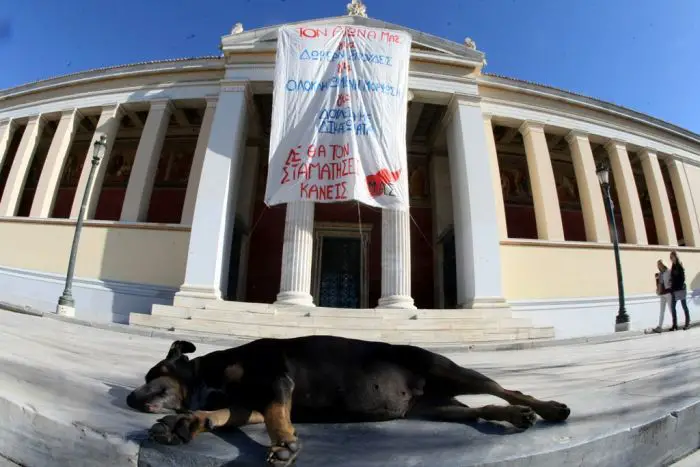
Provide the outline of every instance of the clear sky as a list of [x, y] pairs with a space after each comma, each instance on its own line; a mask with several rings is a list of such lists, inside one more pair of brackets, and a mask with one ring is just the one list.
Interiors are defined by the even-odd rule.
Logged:
[[[469, 35], [486, 55], [488, 62], [485, 71], [546, 84], [598, 98], [640, 111], [700, 133], [700, 0], [365, 0], [369, 16], [461, 42]], [[0, 0], [0, 90], [38, 79], [109, 65], [124, 64], [137, 61], [219, 54], [218, 43], [236, 22], [242, 22], [246, 30], [269, 25], [346, 14], [346, 0]]]

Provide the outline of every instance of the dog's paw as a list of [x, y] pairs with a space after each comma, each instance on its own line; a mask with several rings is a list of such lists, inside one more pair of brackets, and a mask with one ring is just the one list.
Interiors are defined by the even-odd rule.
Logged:
[[185, 413], [187, 414], [169, 415], [158, 420], [149, 430], [149, 439], [162, 444], [175, 445], [188, 443], [199, 433], [205, 430], [205, 423], [193, 413]]
[[519, 429], [527, 429], [533, 426], [536, 420], [536, 414], [530, 407], [514, 405], [503, 407], [506, 411], [504, 419]]
[[270, 447], [267, 458], [267, 463], [276, 467], [286, 467], [294, 463], [301, 449], [301, 443], [297, 440], [295, 441], [277, 443]]
[[560, 422], [565, 420], [569, 417], [570, 413], [570, 408], [564, 404], [556, 401], [549, 401], [544, 403], [536, 409], [537, 414], [545, 420], [552, 422]]

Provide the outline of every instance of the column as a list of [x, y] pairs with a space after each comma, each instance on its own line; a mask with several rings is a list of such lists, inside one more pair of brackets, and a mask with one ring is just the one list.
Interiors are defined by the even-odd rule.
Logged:
[[448, 108], [446, 132], [454, 214], [454, 228], [456, 255], [457, 301], [462, 308], [490, 308], [507, 306], [502, 294], [502, 286], [499, 226], [495, 207], [496, 203], [492, 186], [491, 170], [482, 113], [477, 97], [455, 95], [451, 101]]
[[35, 153], [45, 122], [44, 116], [41, 115], [30, 118], [21, 140], [11, 168], [8, 177], [2, 197], [0, 201], [0, 216], [15, 216], [33, 157]]
[[137, 149], [129, 179], [122, 208], [120, 220], [124, 222], [146, 222], [156, 172], [172, 111], [172, 104], [167, 100], [155, 100], [151, 102], [150, 108]]
[[103, 134], [106, 138], [106, 142], [105, 147], [101, 149], [102, 158], [97, 168], [91, 188], [87, 195], [87, 204], [86, 208], [85, 219], [93, 219], [101, 191], [112, 148], [115, 141], [123, 114], [122, 108], [117, 103], [103, 108], [95, 131], [92, 138], [91, 144], [85, 157], [79, 181], [76, 190], [72, 205], [70, 219], [77, 219], [87, 183], [91, 165], [90, 161], [93, 155], [94, 148], [94, 144]]
[[648, 149], [644, 149], [639, 152], [640, 158], [645, 179], [651, 202], [658, 240], [660, 245], [677, 246], [677, 238], [669, 200], [658, 159], [656, 153]]
[[685, 161], [682, 165], [682, 179], [689, 192], [688, 205], [690, 212], [690, 216], [694, 219], [694, 223], [700, 224], [700, 166], [693, 165]]
[[199, 133], [188, 180], [186, 192], [181, 219], [181, 224], [186, 225], [191, 225], [193, 220], [194, 210], [205, 155], [214, 117], [218, 96], [210, 96], [206, 98], [206, 107]]
[[287, 203], [283, 245], [282, 266], [280, 286], [280, 291], [277, 296], [276, 304], [291, 305], [314, 306], [311, 293], [311, 277], [313, 253], [314, 202], [297, 202]]
[[632, 170], [630, 160], [624, 143], [617, 141], [611, 140], [604, 145], [609, 157], [612, 173], [622, 216], [626, 243], [631, 244], [644, 245], [648, 244], [641, 204], [638, 193], [634, 176]]
[[678, 159], [672, 158], [667, 158], [667, 165], [675, 198], [676, 198], [683, 234], [685, 245], [696, 247], [700, 246], [700, 227], [692, 197], [691, 188], [685, 175], [684, 163]]
[[597, 177], [595, 163], [588, 136], [582, 132], [571, 131], [566, 137], [571, 153], [582, 208], [587, 242], [610, 243], [611, 239], [602, 191]]
[[530, 182], [533, 198], [538, 236], [540, 240], [565, 241], [561, 213], [551, 161], [543, 126], [543, 124], [525, 121], [519, 129], [523, 136], [526, 154]]
[[411, 271], [410, 210], [382, 209], [382, 218], [381, 269], [381, 296], [378, 302], [378, 308], [415, 308], [414, 302], [411, 296]]
[[501, 183], [500, 171], [491, 117], [490, 115], [484, 115], [484, 128], [491, 169], [491, 175], [494, 194], [496, 207], [496, 211], [499, 229], [501, 239], [508, 239], [505, 208]]
[[16, 121], [11, 119], [0, 121], [0, 168], [1, 168], [6, 155], [8, 149], [17, 126]]
[[246, 139], [248, 110], [251, 98], [248, 82], [228, 82], [222, 83], [211, 127], [211, 131], [204, 157], [196, 198], [189, 244], [185, 281], [175, 296], [175, 305], [186, 306], [196, 304], [208, 300], [220, 300], [227, 280], [229, 258], [239, 186], [241, 161]]
[[49, 149], [39, 180], [30, 213], [30, 217], [49, 218], [52, 212], [65, 162], [69, 153], [75, 133], [82, 117], [77, 108], [63, 112]]

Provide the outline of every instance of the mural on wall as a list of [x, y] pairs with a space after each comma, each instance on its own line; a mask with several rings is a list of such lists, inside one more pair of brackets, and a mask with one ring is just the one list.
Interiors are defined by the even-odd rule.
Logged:
[[65, 163], [60, 184], [60, 187], [64, 188], [71, 187], [77, 187], [85, 160], [87, 156], [90, 145], [90, 141], [78, 141], [73, 144]]
[[[499, 166], [502, 192], [505, 203], [511, 205], [534, 205], [533, 200], [526, 157], [522, 155], [499, 153]], [[552, 164], [558, 197], [562, 209], [580, 210], [580, 201], [579, 192], [573, 165], [568, 162], [553, 160]]]
[[103, 184], [103, 187], [127, 187], [128, 181], [134, 161], [138, 144], [138, 140], [116, 140], [114, 144], [110, 155], [107, 162], [108, 163]]
[[161, 187], [186, 188], [197, 142], [197, 138], [185, 138], [179, 139], [168, 140], [164, 146], [159, 161], [155, 178], [155, 186]]

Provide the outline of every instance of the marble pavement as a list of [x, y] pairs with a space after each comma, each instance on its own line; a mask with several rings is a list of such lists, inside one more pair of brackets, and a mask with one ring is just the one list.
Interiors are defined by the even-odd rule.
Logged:
[[[468, 352], [455, 349], [442, 351], [460, 364], [480, 370], [504, 385], [546, 399], [558, 399], [572, 407], [572, 415], [566, 424], [550, 425], [540, 420], [532, 429], [519, 433], [504, 424], [482, 422], [471, 425], [401, 421], [397, 422], [330, 426], [298, 425], [304, 448], [297, 466], [469, 466], [494, 467], [535, 466], [539, 467], [582, 466], [666, 466], [700, 446], [700, 329], [685, 331], [605, 343], [545, 347], [525, 350]], [[145, 431], [158, 417], [135, 412], [124, 406], [125, 395], [143, 379], [144, 372], [167, 352], [171, 340], [87, 327], [50, 318], [0, 311], [0, 465], [51, 466], [189, 466], [260, 465], [266, 449], [266, 437], [261, 427], [250, 427], [226, 434], [204, 434], [188, 446], [175, 448], [154, 445], [144, 440]], [[463, 398], [470, 405], [503, 402], [487, 395]], [[198, 344], [197, 355], [220, 347], [210, 344]]]

